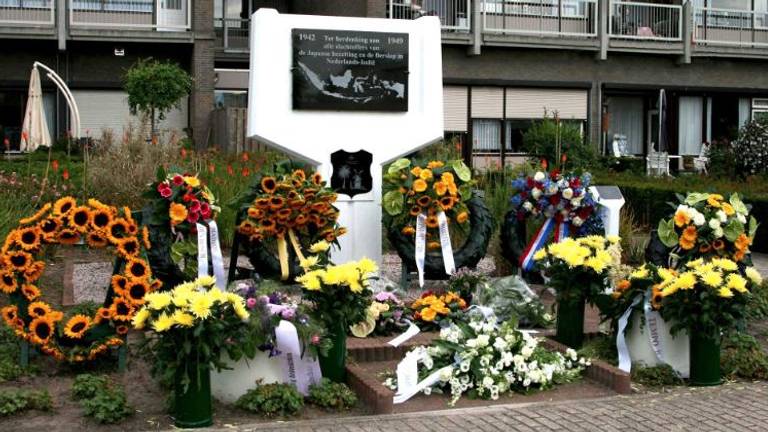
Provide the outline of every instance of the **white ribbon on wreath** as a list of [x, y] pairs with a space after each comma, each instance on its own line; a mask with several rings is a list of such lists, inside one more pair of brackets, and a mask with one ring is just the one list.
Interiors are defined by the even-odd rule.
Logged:
[[[197, 235], [197, 245], [198, 277], [209, 276], [209, 262], [212, 267], [217, 286], [224, 290], [227, 288], [227, 279], [224, 270], [218, 227], [215, 221], [209, 219], [206, 224], [196, 223]], [[208, 253], [208, 248], [210, 240], [210, 259]]]
[[[447, 217], [442, 210], [437, 214], [439, 235], [443, 262], [446, 274], [451, 275], [456, 271], [449, 231]], [[423, 288], [424, 282], [424, 269], [426, 250], [426, 214], [420, 213], [417, 217], [416, 225], [415, 246], [415, 256], [417, 269], [419, 280], [419, 286]]]

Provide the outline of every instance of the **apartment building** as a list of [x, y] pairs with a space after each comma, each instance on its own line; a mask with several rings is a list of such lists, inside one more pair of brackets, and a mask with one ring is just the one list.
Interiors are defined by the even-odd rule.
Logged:
[[[613, 141], [619, 137], [627, 154], [642, 155], [659, 146], [659, 129], [663, 130], [666, 149], [674, 156], [699, 155], [702, 143], [733, 138], [738, 127], [750, 119], [768, 112], [768, 0], [685, 0], [653, 1], [601, 0], [97, 0], [0, 0], [0, 123], [0, 132], [13, 135], [15, 122], [20, 123], [29, 68], [36, 59], [56, 69], [72, 87], [81, 106], [84, 128], [111, 127], [118, 130], [127, 119], [124, 95], [119, 90], [121, 71], [137, 58], [149, 56], [177, 61], [190, 71], [196, 80], [195, 90], [183, 109], [168, 118], [166, 127], [189, 127], [197, 143], [211, 143], [211, 112], [246, 106], [247, 97], [249, 14], [261, 7], [272, 7], [283, 13], [359, 16], [410, 20], [425, 15], [438, 16], [442, 24], [443, 79], [446, 135], [459, 137], [477, 165], [491, 161], [508, 163], [520, 159], [525, 131], [547, 111], [581, 127], [586, 141], [611, 154]], [[66, 108], [50, 86], [45, 94], [52, 102], [50, 117], [57, 131], [66, 131]], [[664, 115], [659, 115], [660, 90], [665, 93]]]

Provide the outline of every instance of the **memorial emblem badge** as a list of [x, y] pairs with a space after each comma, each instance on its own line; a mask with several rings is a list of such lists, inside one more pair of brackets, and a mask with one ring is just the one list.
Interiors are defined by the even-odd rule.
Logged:
[[352, 197], [359, 194], [363, 194], [371, 191], [373, 180], [370, 171], [372, 160], [372, 154], [363, 150], [353, 153], [340, 150], [331, 154], [331, 161], [333, 168], [333, 173], [331, 179], [331, 187], [339, 193]]
[[293, 109], [379, 111], [408, 111], [408, 34], [403, 33], [307, 29], [292, 29], [293, 53]]

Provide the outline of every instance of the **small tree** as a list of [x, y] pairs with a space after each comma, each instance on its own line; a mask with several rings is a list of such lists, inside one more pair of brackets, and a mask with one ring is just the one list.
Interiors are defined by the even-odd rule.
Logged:
[[126, 73], [124, 77], [124, 88], [128, 95], [128, 102], [132, 115], [140, 111], [150, 117], [152, 137], [156, 136], [156, 120], [163, 120], [167, 112], [174, 108], [180, 108], [181, 98], [191, 92], [193, 81], [189, 74], [176, 64], [171, 62], [161, 62], [149, 58], [138, 60]]

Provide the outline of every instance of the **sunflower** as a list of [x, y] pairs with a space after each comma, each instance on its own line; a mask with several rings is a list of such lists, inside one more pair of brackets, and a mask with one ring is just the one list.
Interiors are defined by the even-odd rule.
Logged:
[[409, 214], [412, 216], [418, 216], [421, 212], [422, 211], [420, 207], [418, 206], [414, 206], [410, 208]]
[[30, 340], [35, 344], [44, 345], [50, 340], [54, 333], [54, 322], [48, 317], [39, 317], [32, 320], [29, 326], [31, 336]]
[[652, 308], [656, 310], [661, 309], [663, 296], [662, 297], [661, 291], [658, 286], [659, 285], [654, 285], [652, 291], [651, 304]]
[[45, 316], [49, 315], [52, 311], [51, 307], [47, 303], [40, 301], [36, 301], [29, 304], [27, 309], [28, 313], [31, 317], [36, 318]]
[[9, 254], [5, 257], [7, 265], [8, 265], [13, 269], [17, 271], [25, 271], [32, 262], [33, 258], [29, 253], [21, 251], [17, 251]]
[[25, 228], [20, 230], [16, 236], [17, 242], [23, 250], [29, 251], [36, 250], [40, 245], [42, 235], [39, 228], [37, 226]]
[[71, 212], [68, 217], [69, 225], [78, 231], [82, 233], [86, 232], [88, 228], [88, 225], [91, 219], [90, 209], [86, 206], [79, 206], [74, 208]]
[[426, 195], [421, 195], [416, 201], [418, 205], [422, 207], [426, 207], [431, 203], [431, 199], [430, 197]]
[[52, 207], [51, 203], [46, 203], [33, 215], [19, 220], [19, 224], [24, 225], [33, 223], [37, 221], [45, 215]]
[[439, 224], [437, 216], [432, 215], [434, 216], [428, 216], [426, 219], [426, 226], [429, 228], [436, 228], [440, 225]]
[[36, 261], [31, 263], [23, 273], [25, 281], [29, 282], [33, 282], [40, 278], [45, 268], [45, 261]]
[[129, 278], [136, 279], [145, 279], [149, 277], [150, 273], [149, 268], [146, 262], [141, 259], [133, 258], [128, 260], [128, 262], [126, 265], [126, 273]]
[[256, 198], [254, 201], [254, 205], [258, 208], [263, 209], [265, 209], [269, 207], [269, 198]]
[[120, 296], [124, 296], [126, 288], [128, 283], [128, 279], [121, 275], [113, 275], [111, 279], [111, 286], [114, 292]]
[[246, 219], [239, 225], [238, 230], [241, 233], [245, 235], [249, 235], [254, 231], [255, 227], [253, 223], [249, 220]]
[[406, 226], [402, 228], [401, 232], [405, 235], [410, 236], [415, 234], [415, 228], [411, 226]]
[[95, 248], [102, 248], [108, 245], [108, 241], [102, 233], [98, 232], [89, 232], [86, 237], [87, 242], [90, 247]]
[[18, 287], [18, 283], [14, 273], [9, 271], [5, 271], [0, 274], [0, 289], [3, 293], [10, 294], [16, 291]]
[[277, 210], [283, 207], [285, 203], [285, 199], [283, 197], [277, 196], [273, 196], [269, 201], [269, 208], [272, 210]]
[[319, 173], [314, 173], [311, 179], [313, 184], [317, 185], [321, 185], [322, 181], [322, 175]]
[[706, 243], [699, 246], [699, 252], [703, 254], [709, 253], [712, 249], [712, 246], [708, 243]]
[[49, 217], [38, 224], [40, 231], [43, 238], [47, 241], [52, 241], [55, 237], [56, 232], [62, 224], [58, 218], [53, 218]]
[[264, 219], [260, 221], [260, 229], [263, 231], [270, 232], [274, 230], [276, 224], [274, 220], [270, 219]]
[[277, 187], [277, 183], [275, 178], [270, 176], [266, 176], [261, 179], [260, 185], [262, 190], [266, 193], [270, 194], [274, 193]]
[[58, 242], [65, 245], [72, 245], [78, 243], [80, 240], [80, 235], [77, 231], [69, 229], [64, 229], [59, 232], [58, 237]]
[[293, 199], [295, 200], [291, 200], [288, 202], [288, 206], [293, 209], [299, 209], [305, 205], [307, 203], [302, 199]]
[[103, 353], [107, 351], [109, 348], [106, 344], [101, 344], [89, 351], [88, 360], [93, 360], [98, 356]]
[[[132, 236], [136, 236], [137, 235], [139, 231], [138, 226], [129, 216], [128, 218], [128, 222], [126, 226], [126, 230], [128, 234]], [[126, 214], [130, 215], [130, 211]]]
[[[169, 216], [171, 220], [171, 225], [177, 225], [185, 221], [188, 215], [187, 208], [183, 204], [175, 203], [175, 202], [170, 204], [169, 211]], [[127, 230], [127, 224], [126, 226], [126, 232]]]
[[97, 311], [97, 316], [99, 320], [110, 320], [112, 316], [112, 314], [110, 308], [100, 307]]
[[68, 214], [76, 205], [76, 201], [72, 196], [68, 196], [59, 199], [54, 203], [53, 207], [53, 211], [54, 215], [59, 216], [63, 216]]
[[158, 280], [154, 280], [150, 285], [149, 290], [150, 292], [159, 290], [162, 286], [163, 284], [161, 280], [157, 279]]
[[142, 305], [145, 301], [144, 296], [149, 292], [150, 288], [147, 282], [143, 281], [131, 281], [128, 285], [125, 291], [125, 298], [129, 300], [132, 304], [137, 305]]
[[31, 284], [23, 284], [21, 290], [22, 293], [28, 301], [33, 301], [40, 297], [41, 293], [39, 289], [35, 285]]
[[725, 245], [725, 244], [722, 240], [718, 239], [712, 243], [712, 248], [713, 246], [714, 250], [719, 251], [723, 249]]
[[328, 208], [327, 204], [323, 202], [316, 202], [311, 205], [311, 209], [316, 212], [321, 213], [325, 212]]
[[287, 218], [291, 215], [292, 211], [292, 210], [287, 208], [283, 208], [279, 210], [278, 210], [277, 214], [279, 218]]
[[304, 181], [306, 180], [306, 174], [303, 170], [299, 169], [297, 169], [293, 171], [292, 176], [297, 179], [303, 182]]
[[136, 256], [140, 252], [141, 248], [139, 241], [135, 238], [131, 237], [120, 240], [117, 247], [118, 252], [124, 257], [129, 257]]
[[440, 199], [439, 204], [440, 202], [440, 207], [445, 211], [449, 210], [453, 207], [454, 203], [454, 198], [450, 196], [445, 196]]
[[464, 211], [457, 215], [456, 220], [459, 224], [463, 224], [464, 223], [469, 219], [469, 215], [468, 212]]
[[74, 339], [81, 339], [91, 326], [91, 319], [85, 315], [79, 314], [69, 319], [64, 328], [64, 334], [68, 337]]
[[12, 327], [18, 318], [18, 307], [14, 305], [10, 305], [4, 307], [0, 309], [0, 314], [3, 318], [7, 325]]
[[90, 213], [90, 223], [92, 227], [96, 230], [105, 230], [113, 218], [113, 213], [107, 208], [97, 208]]
[[110, 307], [110, 311], [112, 318], [117, 321], [130, 321], [132, 317], [133, 311], [133, 306], [124, 299], [119, 297], [114, 299], [112, 304]]
[[122, 335], [128, 334], [129, 328], [127, 325], [118, 325], [116, 328], [116, 330], [117, 334]]
[[115, 337], [114, 337], [107, 340], [106, 343], [107, 346], [117, 346], [122, 345], [125, 343], [123, 339]]

